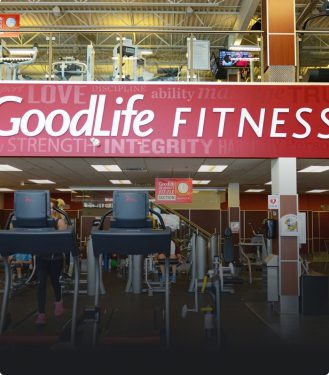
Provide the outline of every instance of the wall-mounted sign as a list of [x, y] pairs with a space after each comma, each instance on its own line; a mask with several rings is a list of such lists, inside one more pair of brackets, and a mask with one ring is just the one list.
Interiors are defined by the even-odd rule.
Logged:
[[329, 151], [329, 85], [297, 84], [262, 84], [174, 83], [82, 82], [43, 82], [19, 81], [19, 83], [0, 83], [0, 156], [53, 157], [107, 157], [230, 158], [275, 158], [280, 157], [327, 158]]
[[240, 222], [230, 222], [230, 228], [233, 234], [234, 233], [239, 233], [240, 231]]
[[188, 178], [156, 178], [155, 183], [155, 202], [159, 204], [164, 203], [192, 203], [192, 179]]
[[11, 37], [15, 37], [19, 36], [20, 20], [20, 15], [18, 14], [0, 14], [0, 37], [2, 38]]
[[299, 235], [298, 226], [298, 219], [297, 215], [293, 214], [289, 214], [282, 216], [280, 219], [280, 235], [283, 236], [297, 236]]
[[280, 207], [280, 196], [278, 195], [269, 195], [268, 198], [268, 209], [279, 209]]

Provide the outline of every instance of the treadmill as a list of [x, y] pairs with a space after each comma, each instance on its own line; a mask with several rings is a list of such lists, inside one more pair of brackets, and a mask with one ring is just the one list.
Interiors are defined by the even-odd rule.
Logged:
[[[68, 227], [66, 230], [57, 230], [55, 227], [55, 221], [51, 216], [50, 192], [46, 190], [23, 190], [14, 192], [14, 210], [10, 215], [7, 221], [5, 229], [0, 230], [0, 255], [3, 257], [5, 274], [5, 283], [0, 316], [0, 338], [5, 335], [8, 315], [9, 296], [12, 278], [11, 269], [8, 260], [9, 256], [16, 253], [29, 253], [35, 255], [43, 255], [51, 253], [71, 253], [74, 260], [74, 286], [71, 328], [70, 333], [70, 343], [74, 346], [76, 339], [77, 313], [79, 286], [79, 253], [74, 228], [67, 213], [57, 208], [53, 208], [63, 215], [67, 221]], [[38, 338], [33, 337], [34, 341]], [[22, 338], [22, 341], [27, 341]]]
[[[167, 255], [170, 255], [171, 232], [170, 227], [166, 227], [160, 214], [149, 207], [149, 199], [147, 191], [113, 191], [113, 210], [110, 210], [103, 215], [98, 226], [92, 229], [91, 236], [96, 268], [95, 271], [95, 296], [94, 305], [95, 319], [93, 320], [92, 337], [92, 346], [96, 346], [99, 320], [100, 302], [100, 256], [114, 252], [120, 255], [147, 255], [151, 253], [163, 252]], [[165, 324], [166, 346], [169, 346], [169, 262], [168, 256], [165, 262]], [[152, 227], [152, 218], [149, 217], [149, 213], [156, 215], [160, 223], [160, 228], [156, 229]], [[106, 217], [112, 214], [109, 229], [104, 229], [104, 224]]]

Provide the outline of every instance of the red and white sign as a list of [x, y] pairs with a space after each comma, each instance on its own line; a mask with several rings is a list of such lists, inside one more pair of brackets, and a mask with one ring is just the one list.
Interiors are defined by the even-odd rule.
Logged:
[[280, 196], [278, 195], [269, 195], [268, 198], [268, 209], [279, 209], [280, 207]]
[[20, 15], [18, 14], [0, 14], [0, 34], [1, 38], [11, 37], [15, 37], [19, 36], [20, 22]]
[[192, 203], [192, 179], [188, 178], [155, 178], [155, 202], [159, 204], [164, 203]]
[[296, 157], [301, 158], [328, 158], [329, 152], [329, 85], [297, 84], [245, 84], [145, 83], [115, 82], [109, 83], [87, 82], [82, 83], [32, 82], [0, 83], [0, 152], [2, 156], [115, 157], [159, 157], [254, 158]]

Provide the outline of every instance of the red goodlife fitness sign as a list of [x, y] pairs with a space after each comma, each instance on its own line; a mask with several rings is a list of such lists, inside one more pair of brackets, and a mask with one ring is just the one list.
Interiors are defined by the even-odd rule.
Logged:
[[166, 203], [192, 203], [192, 179], [188, 178], [155, 178], [155, 202], [159, 204]]
[[274, 158], [278, 157], [327, 158], [329, 154], [329, 85], [297, 84], [278, 85], [274, 84], [246, 84], [130, 83], [86, 83], [6, 82], [0, 84], [0, 151], [2, 156], [110, 157], [177, 157]]

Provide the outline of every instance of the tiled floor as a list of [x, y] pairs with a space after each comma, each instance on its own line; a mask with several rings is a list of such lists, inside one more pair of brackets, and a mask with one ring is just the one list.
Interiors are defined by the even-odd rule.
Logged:
[[[43, 359], [51, 360], [55, 355], [64, 372], [72, 366], [82, 373], [86, 370], [93, 371], [99, 366], [99, 373], [105, 374], [102, 366], [121, 363], [120, 370], [132, 367], [132, 371], [139, 369], [155, 373], [171, 371], [171, 366], [178, 371], [179, 367], [188, 373], [238, 374], [248, 372], [265, 374], [270, 373], [327, 374], [329, 370], [329, 316], [305, 316], [297, 314], [279, 314], [272, 304], [266, 302], [266, 295], [260, 275], [256, 272], [253, 284], [249, 285], [247, 275], [241, 274], [245, 282], [235, 285], [235, 294], [223, 294], [221, 300], [221, 321], [222, 333], [219, 348], [214, 340], [206, 337], [204, 327], [204, 313], [189, 311], [186, 318], [182, 319], [182, 308], [185, 303], [192, 311], [194, 306], [194, 293], [187, 293], [188, 283], [186, 275], [181, 275], [171, 290], [171, 317], [170, 350], [165, 350], [163, 337], [162, 316], [164, 304], [164, 295], [159, 293], [153, 295], [125, 293], [125, 280], [118, 278], [114, 272], [104, 275], [106, 294], [101, 298], [102, 336], [109, 335], [117, 338], [121, 336], [160, 337], [161, 341], [152, 346], [144, 345], [120, 347], [103, 347], [99, 350], [93, 350], [89, 347], [67, 353], [53, 351], [47, 353], [42, 351], [42, 357], [38, 356], [38, 361], [31, 362], [32, 369]], [[35, 306], [35, 290], [31, 289], [14, 297], [10, 301], [13, 322], [19, 322], [27, 312], [32, 312]], [[0, 374], [7, 375], [1, 364], [18, 371], [22, 363], [13, 361], [17, 349], [7, 347], [0, 352]], [[53, 317], [52, 293], [49, 291], [48, 325], [44, 332], [55, 332], [62, 322], [55, 321]], [[14, 328], [18, 331], [36, 334], [32, 316]], [[80, 295], [80, 312], [88, 305], [92, 305], [92, 298]], [[211, 305], [213, 301], [209, 296], [199, 295], [199, 307]], [[69, 318], [72, 295], [65, 295], [66, 314], [65, 318]], [[39, 349], [29, 354], [28, 361], [41, 351]], [[48, 371], [55, 371], [58, 366], [51, 366]]]

